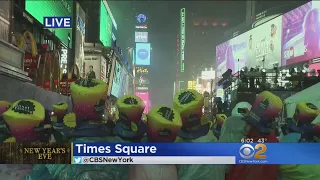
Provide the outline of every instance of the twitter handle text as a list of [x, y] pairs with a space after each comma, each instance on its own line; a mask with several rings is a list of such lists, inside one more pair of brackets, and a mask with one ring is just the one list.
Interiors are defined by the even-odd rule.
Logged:
[[129, 164], [134, 163], [134, 158], [132, 157], [110, 157], [102, 156], [100, 157], [94, 156], [92, 157], [78, 157], [74, 158], [74, 164]]

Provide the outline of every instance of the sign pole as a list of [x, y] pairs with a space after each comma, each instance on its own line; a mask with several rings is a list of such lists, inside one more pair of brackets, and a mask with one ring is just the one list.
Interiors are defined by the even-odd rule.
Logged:
[[67, 61], [66, 76], [66, 94], [68, 97], [68, 92], [69, 94], [68, 89], [69, 83], [68, 85], [69, 81], [69, 75], [68, 77], [69, 71], [69, 67], [68, 67], [70, 52], [69, 54], [70, 42], [71, 38], [70, 37], [70, 33], [68, 33], [68, 44], [67, 48], [68, 52], [67, 57]]

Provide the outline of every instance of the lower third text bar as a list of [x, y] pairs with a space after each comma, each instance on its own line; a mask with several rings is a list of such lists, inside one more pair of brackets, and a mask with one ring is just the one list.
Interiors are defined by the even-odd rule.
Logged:
[[130, 156], [132, 157], [124, 156], [74, 156], [71, 162], [74, 164], [235, 164], [237, 159], [233, 156]]

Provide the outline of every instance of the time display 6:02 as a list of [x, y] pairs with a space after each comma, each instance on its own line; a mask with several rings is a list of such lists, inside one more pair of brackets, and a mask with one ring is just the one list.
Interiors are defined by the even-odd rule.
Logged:
[[241, 143], [254, 143], [253, 140], [253, 138], [242, 138], [241, 141]]

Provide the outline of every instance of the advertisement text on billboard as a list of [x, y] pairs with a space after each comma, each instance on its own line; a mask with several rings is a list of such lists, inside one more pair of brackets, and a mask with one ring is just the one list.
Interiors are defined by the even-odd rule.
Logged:
[[143, 74], [148, 74], [149, 70], [147, 69], [149, 68], [136, 66], [135, 69], [135, 73], [136, 75]]
[[[26, 0], [25, 8], [28, 13], [29, 13], [36, 19], [41, 23], [43, 24], [44, 17], [54, 17], [52, 16], [61, 17], [72, 17], [73, 13], [73, 1], [69, 0], [61, 1], [42, 1]], [[54, 31], [56, 36], [66, 45], [68, 45], [68, 34], [70, 34], [71, 39], [72, 37], [72, 29], [49, 29], [50, 31]], [[70, 47], [72, 47], [72, 41], [70, 41]]]
[[135, 32], [135, 42], [142, 43], [148, 42], [148, 32]]
[[68, 59], [68, 49], [64, 48], [62, 48], [60, 52], [60, 68], [62, 69], [62, 73], [64, 74], [67, 73]]
[[151, 46], [150, 48], [150, 43], [136, 43], [136, 55], [135, 64], [138, 65], [150, 65], [150, 52]]
[[184, 66], [185, 52], [184, 54], [185, 46], [185, 8], [182, 8], [180, 12], [180, 60], [181, 72], [184, 72]]
[[148, 87], [143, 87], [137, 86], [136, 89], [136, 91], [148, 91]]
[[101, 63], [101, 56], [93, 55], [86, 55], [84, 61], [85, 74], [85, 78], [90, 79], [100, 79]]
[[105, 4], [101, 0], [100, 7], [100, 31], [99, 38], [101, 42], [102, 42], [104, 46], [111, 47], [112, 45], [112, 20], [110, 16], [107, 11]]
[[188, 81], [188, 89], [191, 89], [196, 90], [196, 83], [197, 85], [196, 81]]

